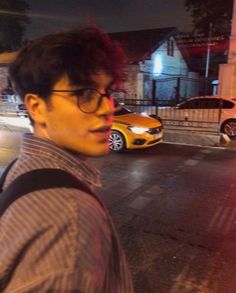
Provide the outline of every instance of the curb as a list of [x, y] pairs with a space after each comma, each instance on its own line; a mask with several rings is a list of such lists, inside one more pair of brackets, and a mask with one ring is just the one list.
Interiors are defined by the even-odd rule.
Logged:
[[229, 137], [226, 134], [216, 133], [203, 132], [185, 131], [164, 130], [164, 142], [171, 143], [175, 143], [200, 146], [212, 146], [216, 147], [223, 146], [227, 146], [231, 141]]

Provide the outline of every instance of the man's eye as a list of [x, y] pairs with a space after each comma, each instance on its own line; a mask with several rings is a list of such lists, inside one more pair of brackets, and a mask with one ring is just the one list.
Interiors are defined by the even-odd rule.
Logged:
[[99, 93], [97, 91], [93, 90], [89, 90], [85, 92], [84, 91], [84, 96], [87, 96], [89, 98], [93, 98], [99, 96]]
[[80, 103], [89, 103], [93, 101], [95, 98], [96, 100], [97, 94], [98, 93], [94, 91], [90, 91], [91, 90], [87, 91], [84, 91], [82, 94], [80, 91], [79, 95], [77, 95], [78, 99], [79, 97]]

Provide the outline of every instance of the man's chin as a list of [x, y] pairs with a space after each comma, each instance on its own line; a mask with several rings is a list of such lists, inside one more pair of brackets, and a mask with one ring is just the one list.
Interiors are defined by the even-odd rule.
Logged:
[[107, 145], [101, 148], [98, 148], [91, 151], [89, 155], [88, 153], [89, 156], [94, 157], [100, 157], [108, 155], [110, 151], [109, 146], [110, 145]]
[[109, 154], [109, 150], [107, 151], [99, 152], [90, 154], [89, 156], [94, 157], [101, 157], [105, 156]]
[[100, 157], [108, 155], [110, 151], [108, 143], [104, 144], [99, 144], [95, 146], [95, 145], [92, 147], [85, 147], [81, 148], [77, 147], [71, 148], [63, 145], [64, 149], [66, 149], [71, 153], [75, 155], [79, 155], [87, 157]]

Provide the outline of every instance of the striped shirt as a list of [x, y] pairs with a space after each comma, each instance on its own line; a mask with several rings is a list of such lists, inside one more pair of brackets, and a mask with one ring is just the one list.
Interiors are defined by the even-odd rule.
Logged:
[[[0, 292], [66, 292], [97, 293], [133, 293], [132, 281], [118, 236], [109, 213], [101, 206], [95, 198], [82, 191], [71, 188], [52, 188], [45, 190], [35, 191], [24, 196], [14, 202], [5, 212], [0, 220]], [[30, 170], [44, 168], [58, 168], [69, 172], [84, 182], [91, 188], [100, 185], [99, 172], [94, 168], [81, 156], [73, 154], [61, 148], [49, 141], [35, 137], [30, 134], [24, 134], [22, 142], [21, 150], [17, 161], [9, 172], [4, 185], [4, 189], [18, 176]]]

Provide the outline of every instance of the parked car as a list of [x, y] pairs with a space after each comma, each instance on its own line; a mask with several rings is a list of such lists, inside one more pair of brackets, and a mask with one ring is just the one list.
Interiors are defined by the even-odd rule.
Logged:
[[192, 124], [195, 126], [201, 123], [210, 124], [208, 125], [215, 123], [216, 126], [220, 122], [220, 131], [226, 134], [230, 137], [236, 137], [236, 98], [226, 97], [222, 98], [218, 96], [204, 96], [198, 97], [191, 98], [179, 104], [174, 107], [161, 109], [158, 110], [158, 114], [163, 120], [167, 121], [172, 119], [186, 124]]
[[29, 117], [28, 116], [27, 110], [24, 104], [22, 102], [21, 104], [17, 104], [16, 108], [16, 112], [17, 116]]
[[109, 143], [111, 151], [119, 152], [125, 149], [134, 149], [145, 148], [153, 146], [162, 142], [163, 140], [163, 133], [162, 126], [161, 122], [157, 119], [139, 114], [135, 113], [124, 107], [119, 107], [119, 110], [115, 112], [115, 114], [112, 126], [112, 131], [109, 138]]

